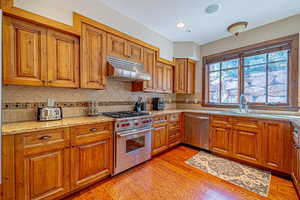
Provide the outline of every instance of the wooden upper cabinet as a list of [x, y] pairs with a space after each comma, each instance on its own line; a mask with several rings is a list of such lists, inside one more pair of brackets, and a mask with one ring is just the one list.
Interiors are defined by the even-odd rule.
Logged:
[[188, 61], [187, 72], [187, 80], [186, 91], [187, 89], [186, 93], [190, 94], [194, 94], [195, 92], [195, 73], [196, 75], [195, 71], [196, 63], [193, 61], [189, 59]]
[[156, 92], [164, 92], [164, 64], [160, 62], [157, 62], [155, 72], [156, 72], [155, 74], [156, 80], [155, 84]]
[[174, 85], [175, 83], [174, 89], [176, 93], [182, 93], [193, 94], [195, 91], [195, 70], [196, 62], [190, 59], [184, 58], [176, 58], [175, 61], [175, 71], [174, 80], [175, 78]]
[[128, 59], [127, 53], [127, 49], [126, 40], [117, 36], [111, 34], [107, 34], [107, 54], [111, 56], [122, 58]]
[[134, 62], [143, 63], [144, 58], [143, 53], [144, 55], [144, 48], [141, 46], [132, 42], [127, 41], [126, 43], [127, 47], [127, 55], [129, 60]]
[[263, 143], [263, 153], [264, 151], [263, 160], [263, 164], [268, 167], [274, 169], [275, 169], [286, 172], [290, 172], [291, 164], [290, 153], [291, 155], [291, 148], [287, 147], [291, 146], [290, 125], [288, 122], [280, 122], [276, 121], [272, 122], [273, 121], [267, 121], [264, 126]]
[[144, 57], [144, 48], [141, 46], [135, 43], [128, 41], [127, 40], [112, 34], [107, 33], [107, 53], [108, 55], [129, 60], [134, 62], [143, 63]]
[[5, 48], [4, 55], [4, 84], [11, 84], [22, 85], [41, 86], [66, 87], [76, 88], [79, 87], [79, 38], [74, 36], [23, 21], [5, 16], [4, 19], [4, 44]]
[[165, 65], [164, 67], [163, 84], [163, 89], [165, 93], [172, 93], [173, 91], [173, 66], [169, 65]]
[[174, 84], [176, 94], [177, 93], [186, 93], [187, 83], [187, 59], [178, 59], [177, 57], [175, 65], [175, 73], [174, 80], [175, 78]]
[[144, 48], [144, 71], [152, 76], [151, 79], [151, 80], [143, 82], [143, 91], [154, 91], [155, 87], [155, 75], [156, 57], [156, 52], [152, 50]]
[[49, 29], [48, 30], [48, 85], [56, 87], [62, 87], [79, 88], [79, 39], [78, 37], [67, 34]]
[[81, 51], [81, 88], [100, 89], [105, 89], [106, 83], [106, 32], [100, 30], [94, 27], [87, 24], [82, 24]]
[[47, 49], [47, 29], [39, 26], [16, 19], [10, 17], [4, 16], [3, 27], [3, 62], [4, 84], [26, 85], [39, 86], [43, 86], [47, 78], [47, 57], [46, 53]]

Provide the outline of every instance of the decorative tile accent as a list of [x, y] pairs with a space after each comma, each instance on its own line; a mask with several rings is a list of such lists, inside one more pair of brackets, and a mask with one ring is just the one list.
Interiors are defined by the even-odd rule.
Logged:
[[[3, 109], [6, 110], [26, 109], [36, 109], [39, 107], [43, 107], [47, 105], [47, 103], [45, 102], [33, 102], [31, 103], [3, 103]], [[56, 101], [55, 106], [66, 108], [67, 108], [88, 107], [89, 103], [90, 102], [57, 102]], [[108, 101], [106, 102], [102, 101], [100, 102], [96, 102], [97, 106], [111, 106], [130, 105], [135, 105], [135, 101]], [[166, 104], [170, 104], [177, 103], [172, 101], [170, 102], [166, 102]]]

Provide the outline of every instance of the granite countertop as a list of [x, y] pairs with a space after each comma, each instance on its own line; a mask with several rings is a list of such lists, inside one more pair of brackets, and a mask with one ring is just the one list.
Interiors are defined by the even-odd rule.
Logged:
[[23, 133], [35, 131], [39, 131], [58, 128], [71, 127], [69, 126], [83, 125], [96, 123], [114, 121], [114, 119], [109, 117], [102, 116], [98, 116], [96, 117], [82, 117], [66, 118], [61, 120], [55, 121], [39, 122], [35, 121], [21, 122], [10, 123], [4, 124], [2, 126], [2, 135], [6, 135]]
[[[40, 122], [34, 121], [22, 122], [8, 123], [2, 125], [2, 135], [6, 135], [23, 133], [35, 131], [39, 131], [57, 128], [69, 127], [72, 126], [90, 124], [104, 122], [115, 121], [115, 119], [109, 117], [103, 116], [99, 116], [95, 117], [82, 117], [66, 118], [62, 120], [56, 121]], [[184, 112], [200, 113], [209, 114], [215, 114], [232, 116], [251, 117], [264, 119], [268, 119], [287, 120], [300, 128], [300, 116], [284, 115], [273, 114], [249, 113], [244, 113], [229, 111], [204, 110], [198, 110], [178, 109], [174, 109], [175, 110], [151, 111], [149, 112], [151, 116]]]

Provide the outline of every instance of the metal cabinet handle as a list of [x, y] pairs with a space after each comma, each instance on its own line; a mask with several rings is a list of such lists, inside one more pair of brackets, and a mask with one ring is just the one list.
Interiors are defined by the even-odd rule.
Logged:
[[296, 144], [294, 144], [294, 148], [299, 149], [300, 149], [300, 145]]
[[51, 138], [51, 136], [43, 136], [38, 139], [40, 140], [47, 140]]
[[97, 128], [92, 128], [91, 127], [90, 132], [96, 132], [97, 130]]

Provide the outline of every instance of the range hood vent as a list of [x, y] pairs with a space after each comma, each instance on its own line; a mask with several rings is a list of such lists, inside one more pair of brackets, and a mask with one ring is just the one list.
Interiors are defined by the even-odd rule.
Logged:
[[111, 56], [107, 56], [107, 61], [109, 64], [108, 69], [108, 73], [109, 79], [112, 79], [124, 81], [146, 81], [151, 80], [151, 75], [147, 73], [144, 72], [144, 68], [143, 64], [137, 63]]

